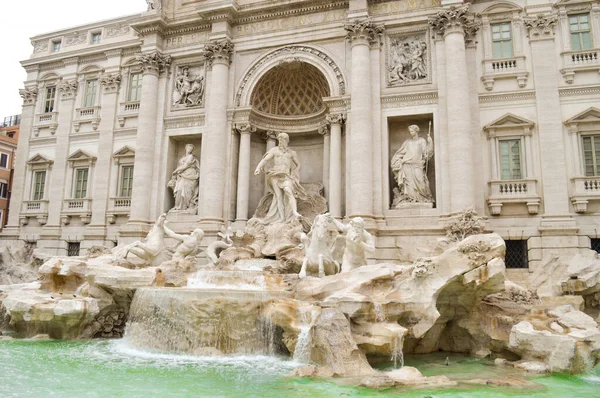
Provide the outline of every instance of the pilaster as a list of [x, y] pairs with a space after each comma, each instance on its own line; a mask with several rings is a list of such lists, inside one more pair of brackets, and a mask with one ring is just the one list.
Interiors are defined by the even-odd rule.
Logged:
[[328, 201], [330, 214], [336, 218], [342, 218], [342, 130], [342, 125], [345, 119], [345, 114], [341, 113], [331, 113], [327, 115], [327, 120], [330, 125], [330, 143], [329, 166], [329, 185], [328, 189], [329, 193]]
[[235, 127], [240, 136], [238, 171], [237, 198], [236, 217], [236, 222], [244, 222], [248, 220], [249, 206], [250, 168], [251, 133], [255, 132], [257, 130], [249, 123], [235, 125]]

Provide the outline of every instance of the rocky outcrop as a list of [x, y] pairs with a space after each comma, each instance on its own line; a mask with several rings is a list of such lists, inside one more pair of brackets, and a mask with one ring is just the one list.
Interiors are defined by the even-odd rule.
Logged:
[[15, 284], [31, 282], [37, 280], [37, 269], [42, 262], [35, 254], [34, 245], [29, 243], [20, 242], [16, 243], [7, 243], [5, 241], [0, 249], [0, 285], [9, 284]]

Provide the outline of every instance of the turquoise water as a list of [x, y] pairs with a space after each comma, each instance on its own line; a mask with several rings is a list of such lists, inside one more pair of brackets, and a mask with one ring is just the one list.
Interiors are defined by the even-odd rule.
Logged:
[[[0, 342], [0, 397], [218, 397], [383, 397], [387, 396], [418, 397], [561, 397], [600, 397], [600, 374], [598, 368], [594, 374], [579, 376], [556, 375], [532, 378], [541, 386], [534, 390], [463, 385], [450, 389], [405, 390], [391, 389], [380, 391], [341, 385], [331, 382], [286, 377], [298, 364], [283, 358], [261, 357], [244, 357], [222, 358], [148, 353], [131, 349], [123, 340], [82, 342], [14, 340]], [[445, 374], [453, 379], [482, 378], [512, 376], [511, 370], [504, 370], [487, 361], [452, 355], [449, 366], [444, 366], [445, 353], [406, 358], [406, 364], [417, 367], [427, 376]], [[385, 363], [378, 368], [387, 368]]]

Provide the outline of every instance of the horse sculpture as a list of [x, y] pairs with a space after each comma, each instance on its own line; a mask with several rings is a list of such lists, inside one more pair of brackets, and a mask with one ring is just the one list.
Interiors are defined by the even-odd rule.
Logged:
[[305, 255], [300, 273], [298, 278], [305, 278], [307, 273], [316, 274], [320, 277], [328, 275], [333, 275], [339, 272], [340, 268], [339, 262], [335, 260], [332, 251], [331, 238], [328, 232], [328, 225], [332, 222], [332, 218], [328, 213], [324, 213], [316, 216], [310, 231], [308, 234], [302, 233], [300, 237], [302, 243], [300, 246], [305, 249]]
[[148, 233], [144, 241], [136, 241], [123, 248], [123, 258], [127, 258], [130, 253], [145, 261], [150, 265], [158, 265], [164, 260], [162, 255], [166, 249], [164, 238], [164, 223], [166, 218], [166, 214], [162, 214]]

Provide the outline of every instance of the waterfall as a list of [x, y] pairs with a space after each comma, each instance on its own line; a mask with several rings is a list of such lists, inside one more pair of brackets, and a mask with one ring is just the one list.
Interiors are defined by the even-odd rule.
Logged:
[[378, 322], [383, 322], [386, 320], [386, 316], [385, 312], [381, 303], [377, 301], [373, 301], [374, 311], [377, 323]]
[[301, 318], [302, 323], [293, 355], [293, 360], [303, 363], [311, 363], [311, 348], [312, 350], [311, 332], [312, 328], [315, 324], [320, 314], [320, 307], [313, 307], [309, 310], [301, 310]]
[[402, 335], [398, 334], [394, 339], [393, 343], [393, 347], [391, 356], [391, 360], [394, 364], [394, 368], [398, 368], [398, 364], [399, 364], [401, 369], [404, 365], [404, 359], [402, 343]]
[[199, 270], [195, 275], [188, 280], [187, 288], [208, 289], [245, 290], [262, 291], [267, 289], [265, 277], [261, 271], [219, 271]]

